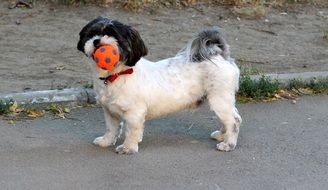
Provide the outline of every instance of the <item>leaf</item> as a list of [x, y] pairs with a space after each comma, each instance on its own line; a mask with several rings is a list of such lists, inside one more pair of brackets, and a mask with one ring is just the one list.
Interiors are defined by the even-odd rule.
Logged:
[[65, 107], [63, 111], [66, 113], [70, 113], [70, 109], [66, 107]]
[[16, 101], [15, 101], [11, 103], [10, 102], [9, 111], [12, 112], [16, 112], [18, 105]]
[[59, 113], [55, 115], [57, 115], [57, 116], [63, 119], [67, 118], [65, 117], [65, 113]]
[[59, 65], [58, 67], [57, 65], [55, 69], [58, 70], [62, 70], [66, 67], [62, 65]]
[[10, 124], [14, 125], [16, 122], [14, 120], [10, 120], [9, 119], [8, 124]]
[[67, 108], [64, 108], [58, 105], [54, 104], [51, 104], [47, 106], [46, 110], [49, 111], [50, 111], [57, 116], [64, 119], [66, 118], [65, 113], [69, 113], [70, 111], [70, 109], [66, 107]]
[[298, 95], [302, 95], [302, 93], [299, 93], [301, 92], [297, 90], [299, 89], [293, 88], [290, 90], [294, 93]]
[[276, 97], [271, 97], [273, 98], [269, 98], [262, 100], [265, 102], [270, 102], [277, 101], [279, 99]]
[[55, 104], [51, 104], [47, 106], [46, 110], [53, 112], [54, 114], [58, 114], [63, 112], [62, 108], [59, 106]]
[[242, 96], [238, 96], [237, 99], [238, 102], [245, 103], [253, 101], [253, 99], [249, 97]]
[[293, 94], [287, 91], [283, 90], [279, 90], [277, 94], [275, 94], [275, 97], [279, 99], [288, 99], [292, 100], [296, 99], [296, 96]]
[[299, 88], [298, 91], [303, 94], [306, 95], [310, 95], [314, 94], [314, 91], [312, 89], [308, 88]]
[[25, 111], [25, 109], [23, 108], [16, 108], [15, 112], [18, 113]]
[[46, 113], [42, 110], [43, 111], [29, 110], [28, 112], [27, 110], [28, 116], [29, 117], [34, 118], [41, 117]]

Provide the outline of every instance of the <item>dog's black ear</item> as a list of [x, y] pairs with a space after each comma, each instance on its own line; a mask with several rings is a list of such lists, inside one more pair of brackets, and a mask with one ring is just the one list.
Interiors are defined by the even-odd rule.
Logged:
[[78, 42], [77, 47], [78, 50], [82, 52], [84, 52], [84, 44], [82, 39], [81, 38]]
[[125, 64], [128, 66], [133, 66], [139, 61], [141, 57], [145, 56], [148, 54], [148, 50], [139, 34], [137, 30], [136, 30], [131, 27], [129, 27], [129, 33], [128, 31], [129, 38], [128, 36], [127, 40], [131, 49], [130, 53], [131, 54], [127, 55], [127, 59]]
[[131, 67], [135, 65], [140, 59], [142, 57], [148, 54], [148, 50], [139, 34], [137, 30], [136, 30], [130, 26], [121, 23], [117, 21], [113, 20], [110, 25], [109, 25], [104, 29], [104, 33], [107, 35], [112, 36], [116, 38], [119, 44], [121, 51], [121, 60], [124, 60], [126, 65]]

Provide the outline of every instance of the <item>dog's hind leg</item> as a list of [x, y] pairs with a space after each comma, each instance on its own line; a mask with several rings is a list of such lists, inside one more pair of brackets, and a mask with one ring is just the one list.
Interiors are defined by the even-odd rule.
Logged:
[[216, 114], [222, 122], [223, 126], [220, 130], [221, 131], [214, 131], [211, 135], [211, 137], [221, 142], [217, 145], [218, 150], [225, 151], [230, 151], [234, 149], [237, 143], [238, 136], [239, 132], [239, 128], [241, 124], [241, 118], [237, 110], [234, 105], [235, 103], [235, 98], [233, 94], [229, 93], [224, 93], [220, 92], [222, 93], [217, 94], [214, 96], [209, 96], [209, 103], [211, 108]]
[[125, 139], [122, 145], [121, 145], [116, 148], [116, 152], [120, 154], [130, 154], [137, 153], [138, 151], [138, 143], [141, 142], [143, 134], [144, 128], [145, 116], [141, 112], [137, 112], [141, 110], [139, 109], [138, 111], [134, 111], [128, 112], [124, 115], [126, 129], [125, 134]]
[[106, 127], [106, 133], [102, 136], [96, 138], [93, 142], [95, 144], [102, 147], [107, 147], [111, 145], [115, 145], [115, 144], [120, 132], [120, 120], [112, 116], [108, 109], [107, 108], [103, 108], [104, 112]]
[[[225, 127], [221, 127], [221, 129], [213, 132], [211, 134], [211, 138], [214, 139], [215, 139], [220, 142], [224, 141], [224, 134], [226, 133], [226, 129]], [[238, 128], [240, 127], [242, 119], [241, 118], [238, 112], [237, 108], [234, 108], [234, 111], [233, 111], [235, 119], [236, 119], [236, 124]]]

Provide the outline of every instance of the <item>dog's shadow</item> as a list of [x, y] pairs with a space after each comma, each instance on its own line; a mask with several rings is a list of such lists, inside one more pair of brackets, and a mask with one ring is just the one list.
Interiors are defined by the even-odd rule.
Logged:
[[[144, 148], [173, 147], [187, 146], [191, 144], [208, 148], [213, 148], [218, 143], [210, 138], [211, 131], [212, 132], [219, 129], [221, 125], [214, 113], [210, 112], [208, 106], [205, 105], [200, 107], [200, 108], [191, 112], [189, 111], [182, 111], [171, 115], [148, 121], [146, 121], [144, 133], [142, 142], [138, 144], [142, 150]], [[124, 137], [123, 133], [121, 137], [117, 143], [123, 143]]]
[[[222, 126], [215, 114], [210, 110], [208, 105], [205, 104], [194, 110], [190, 111], [181, 111], [177, 113], [170, 115], [161, 117], [157, 119], [151, 120], [145, 122], [145, 128], [142, 142], [138, 144], [141, 150], [145, 148], [149, 149], [163, 147], [176, 147], [192, 145], [200, 146], [213, 149], [216, 145], [217, 141], [211, 139], [210, 135], [213, 131], [218, 130]], [[94, 119], [103, 121], [100, 123], [104, 126], [97, 126], [97, 131], [92, 137], [88, 137], [91, 143], [97, 136], [102, 136], [105, 131], [105, 124], [101, 116], [97, 116], [99, 117]], [[123, 132], [120, 137], [116, 143], [116, 145], [122, 144], [125, 138], [124, 133], [124, 126], [123, 128]]]

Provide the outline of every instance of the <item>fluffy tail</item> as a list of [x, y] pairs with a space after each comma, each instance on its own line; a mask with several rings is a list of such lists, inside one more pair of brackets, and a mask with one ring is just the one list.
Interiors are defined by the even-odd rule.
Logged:
[[204, 30], [197, 35], [188, 45], [185, 50], [185, 52], [191, 62], [201, 62], [205, 60], [210, 60], [212, 56], [221, 55], [224, 59], [228, 60], [229, 56], [230, 56], [229, 47], [224, 38], [222, 34], [217, 27], [216, 27]]

